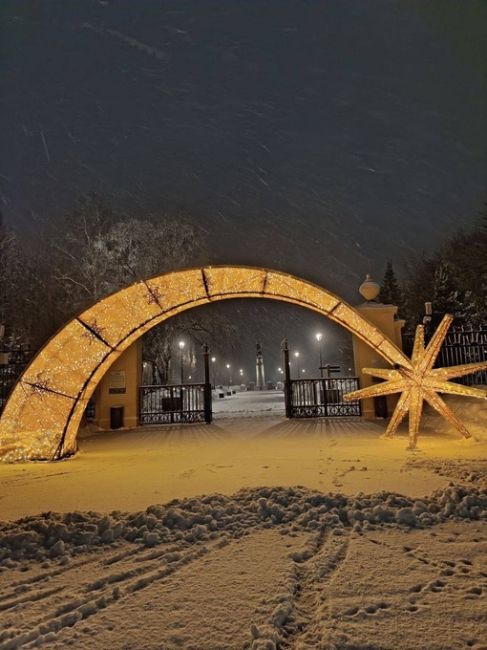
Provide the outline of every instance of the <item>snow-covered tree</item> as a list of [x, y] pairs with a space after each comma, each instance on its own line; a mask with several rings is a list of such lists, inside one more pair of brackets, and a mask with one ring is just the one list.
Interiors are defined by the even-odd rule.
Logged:
[[[203, 262], [202, 235], [185, 219], [180, 216], [175, 217], [162, 213], [152, 213], [142, 218], [116, 213], [109, 203], [94, 194], [84, 198], [56, 229], [52, 236], [49, 266], [54, 280], [50, 287], [57, 295], [59, 309], [53, 308], [58, 327], [70, 317], [107, 295], [138, 280], [158, 275], [168, 271]], [[230, 341], [235, 331], [227, 319], [219, 317], [213, 312], [195, 314], [191, 311], [152, 329], [144, 339], [144, 358], [152, 364], [156, 381], [164, 383], [170, 380], [171, 358], [174, 352], [174, 341], [182, 335], [193, 341], [196, 347], [209, 340]], [[44, 293], [49, 293], [49, 287], [44, 287]]]
[[451, 265], [447, 262], [441, 261], [437, 267], [434, 276], [432, 299], [433, 316], [432, 323], [434, 325], [438, 324], [446, 313], [452, 314], [460, 322], [468, 322], [474, 308], [474, 303], [471, 292], [462, 288], [455, 276]]
[[73, 311], [79, 311], [102, 297], [134, 282], [187, 264], [191, 257], [197, 255], [197, 235], [193, 227], [181, 217], [176, 218], [163, 214], [151, 214], [142, 219], [115, 213], [109, 205], [95, 196], [89, 196], [68, 218], [65, 226], [53, 240], [52, 246], [54, 254], [53, 264], [55, 280], [61, 287]]
[[469, 230], [461, 230], [448, 237], [441, 247], [433, 256], [411, 259], [406, 269], [405, 298], [404, 315], [410, 330], [421, 321], [424, 314], [424, 302], [431, 301], [433, 305], [435, 323], [442, 314], [448, 311], [456, 315], [458, 322], [472, 326], [485, 325], [487, 321], [487, 203], [483, 212], [475, 225]]

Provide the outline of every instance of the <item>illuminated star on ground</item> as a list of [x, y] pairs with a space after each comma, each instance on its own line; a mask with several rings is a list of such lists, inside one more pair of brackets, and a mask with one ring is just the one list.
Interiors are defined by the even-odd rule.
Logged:
[[448, 330], [453, 320], [453, 316], [446, 314], [426, 347], [424, 343], [424, 329], [422, 325], [417, 325], [410, 368], [402, 367], [387, 369], [364, 368], [363, 372], [376, 378], [386, 380], [381, 383], [349, 393], [344, 398], [348, 400], [362, 399], [397, 393], [401, 394], [386, 431], [386, 437], [392, 437], [405, 416], [409, 412], [409, 435], [410, 449], [416, 446], [423, 405], [425, 400], [450, 424], [466, 438], [472, 437], [462, 422], [445, 403], [438, 393], [442, 393], [487, 399], [487, 391], [452, 382], [448, 379], [464, 376], [480, 370], [487, 369], [487, 361], [440, 368], [433, 367]]

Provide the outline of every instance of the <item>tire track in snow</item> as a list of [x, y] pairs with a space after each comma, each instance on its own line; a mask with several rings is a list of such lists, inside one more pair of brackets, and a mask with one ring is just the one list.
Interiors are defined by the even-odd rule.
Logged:
[[[122, 563], [132, 561], [140, 566], [128, 566], [126, 570], [108, 573], [91, 582], [83, 584], [82, 595], [66, 591], [70, 588], [68, 574], [75, 567], [70, 567], [54, 572], [57, 579], [62, 579], [66, 584], [35, 594], [24, 594], [15, 601], [7, 601], [3, 604], [5, 610], [21, 605], [25, 607], [44, 599], [42, 609], [45, 613], [33, 621], [28, 617], [31, 622], [28, 631], [20, 631], [12, 636], [8, 629], [0, 635], [0, 650], [11, 650], [21, 647], [29, 648], [54, 641], [58, 633], [66, 627], [72, 627], [138, 591], [170, 576], [215, 549], [220, 548], [227, 540], [223, 537], [212, 542], [189, 547], [186, 553], [175, 553], [173, 545], [163, 551], [147, 551], [147, 549], [136, 549], [145, 552], [141, 557], [133, 558], [134, 553], [123, 554], [118, 561]], [[99, 556], [81, 564], [93, 564], [93, 568], [113, 567], [113, 563], [107, 564], [107, 559], [100, 561]], [[120, 549], [115, 555], [120, 557]], [[35, 580], [32, 584], [39, 584]]]

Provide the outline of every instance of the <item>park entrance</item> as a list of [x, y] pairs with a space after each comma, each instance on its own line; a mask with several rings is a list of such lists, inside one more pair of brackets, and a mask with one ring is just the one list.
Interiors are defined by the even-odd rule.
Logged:
[[[314, 311], [343, 326], [387, 363], [410, 369], [411, 363], [391, 337], [343, 300], [320, 286], [284, 273], [260, 268], [233, 266], [195, 268], [166, 274], [139, 282], [100, 301], [71, 321], [47, 343], [25, 370], [11, 394], [0, 419], [0, 455], [7, 461], [40, 459], [55, 460], [76, 453], [76, 440], [80, 424], [93, 393], [106, 374], [143, 334], [162, 322], [186, 310], [217, 301], [235, 298], [263, 298], [291, 303]], [[115, 392], [114, 399], [120, 398]]]
[[139, 390], [139, 405], [138, 424], [143, 425], [188, 423], [203, 422], [210, 423], [214, 418], [280, 415], [290, 418], [343, 417], [356, 417], [361, 415], [360, 401], [346, 401], [344, 396], [348, 393], [359, 389], [358, 377], [331, 376], [318, 378], [296, 379], [291, 377], [288, 346], [286, 341], [283, 348], [285, 381], [281, 385], [271, 390], [246, 390], [246, 386], [232, 386], [216, 385], [209, 372], [208, 353], [207, 347], [203, 352], [205, 370], [207, 374], [203, 383], [152, 385], [142, 385]]

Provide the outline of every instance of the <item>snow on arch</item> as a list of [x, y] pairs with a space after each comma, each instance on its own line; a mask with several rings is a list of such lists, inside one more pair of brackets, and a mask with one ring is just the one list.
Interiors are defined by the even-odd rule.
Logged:
[[40, 351], [17, 382], [0, 419], [0, 457], [8, 461], [58, 459], [75, 453], [78, 428], [86, 406], [96, 387], [113, 362], [137, 339], [153, 327], [183, 311], [214, 301], [235, 298], [267, 298], [303, 306], [335, 321], [372, 347], [389, 363], [410, 368], [410, 362], [395, 344], [351, 306], [322, 287], [285, 273], [259, 268], [236, 266], [210, 266], [167, 273], [151, 279], [138, 282], [103, 299], [67, 323]]

